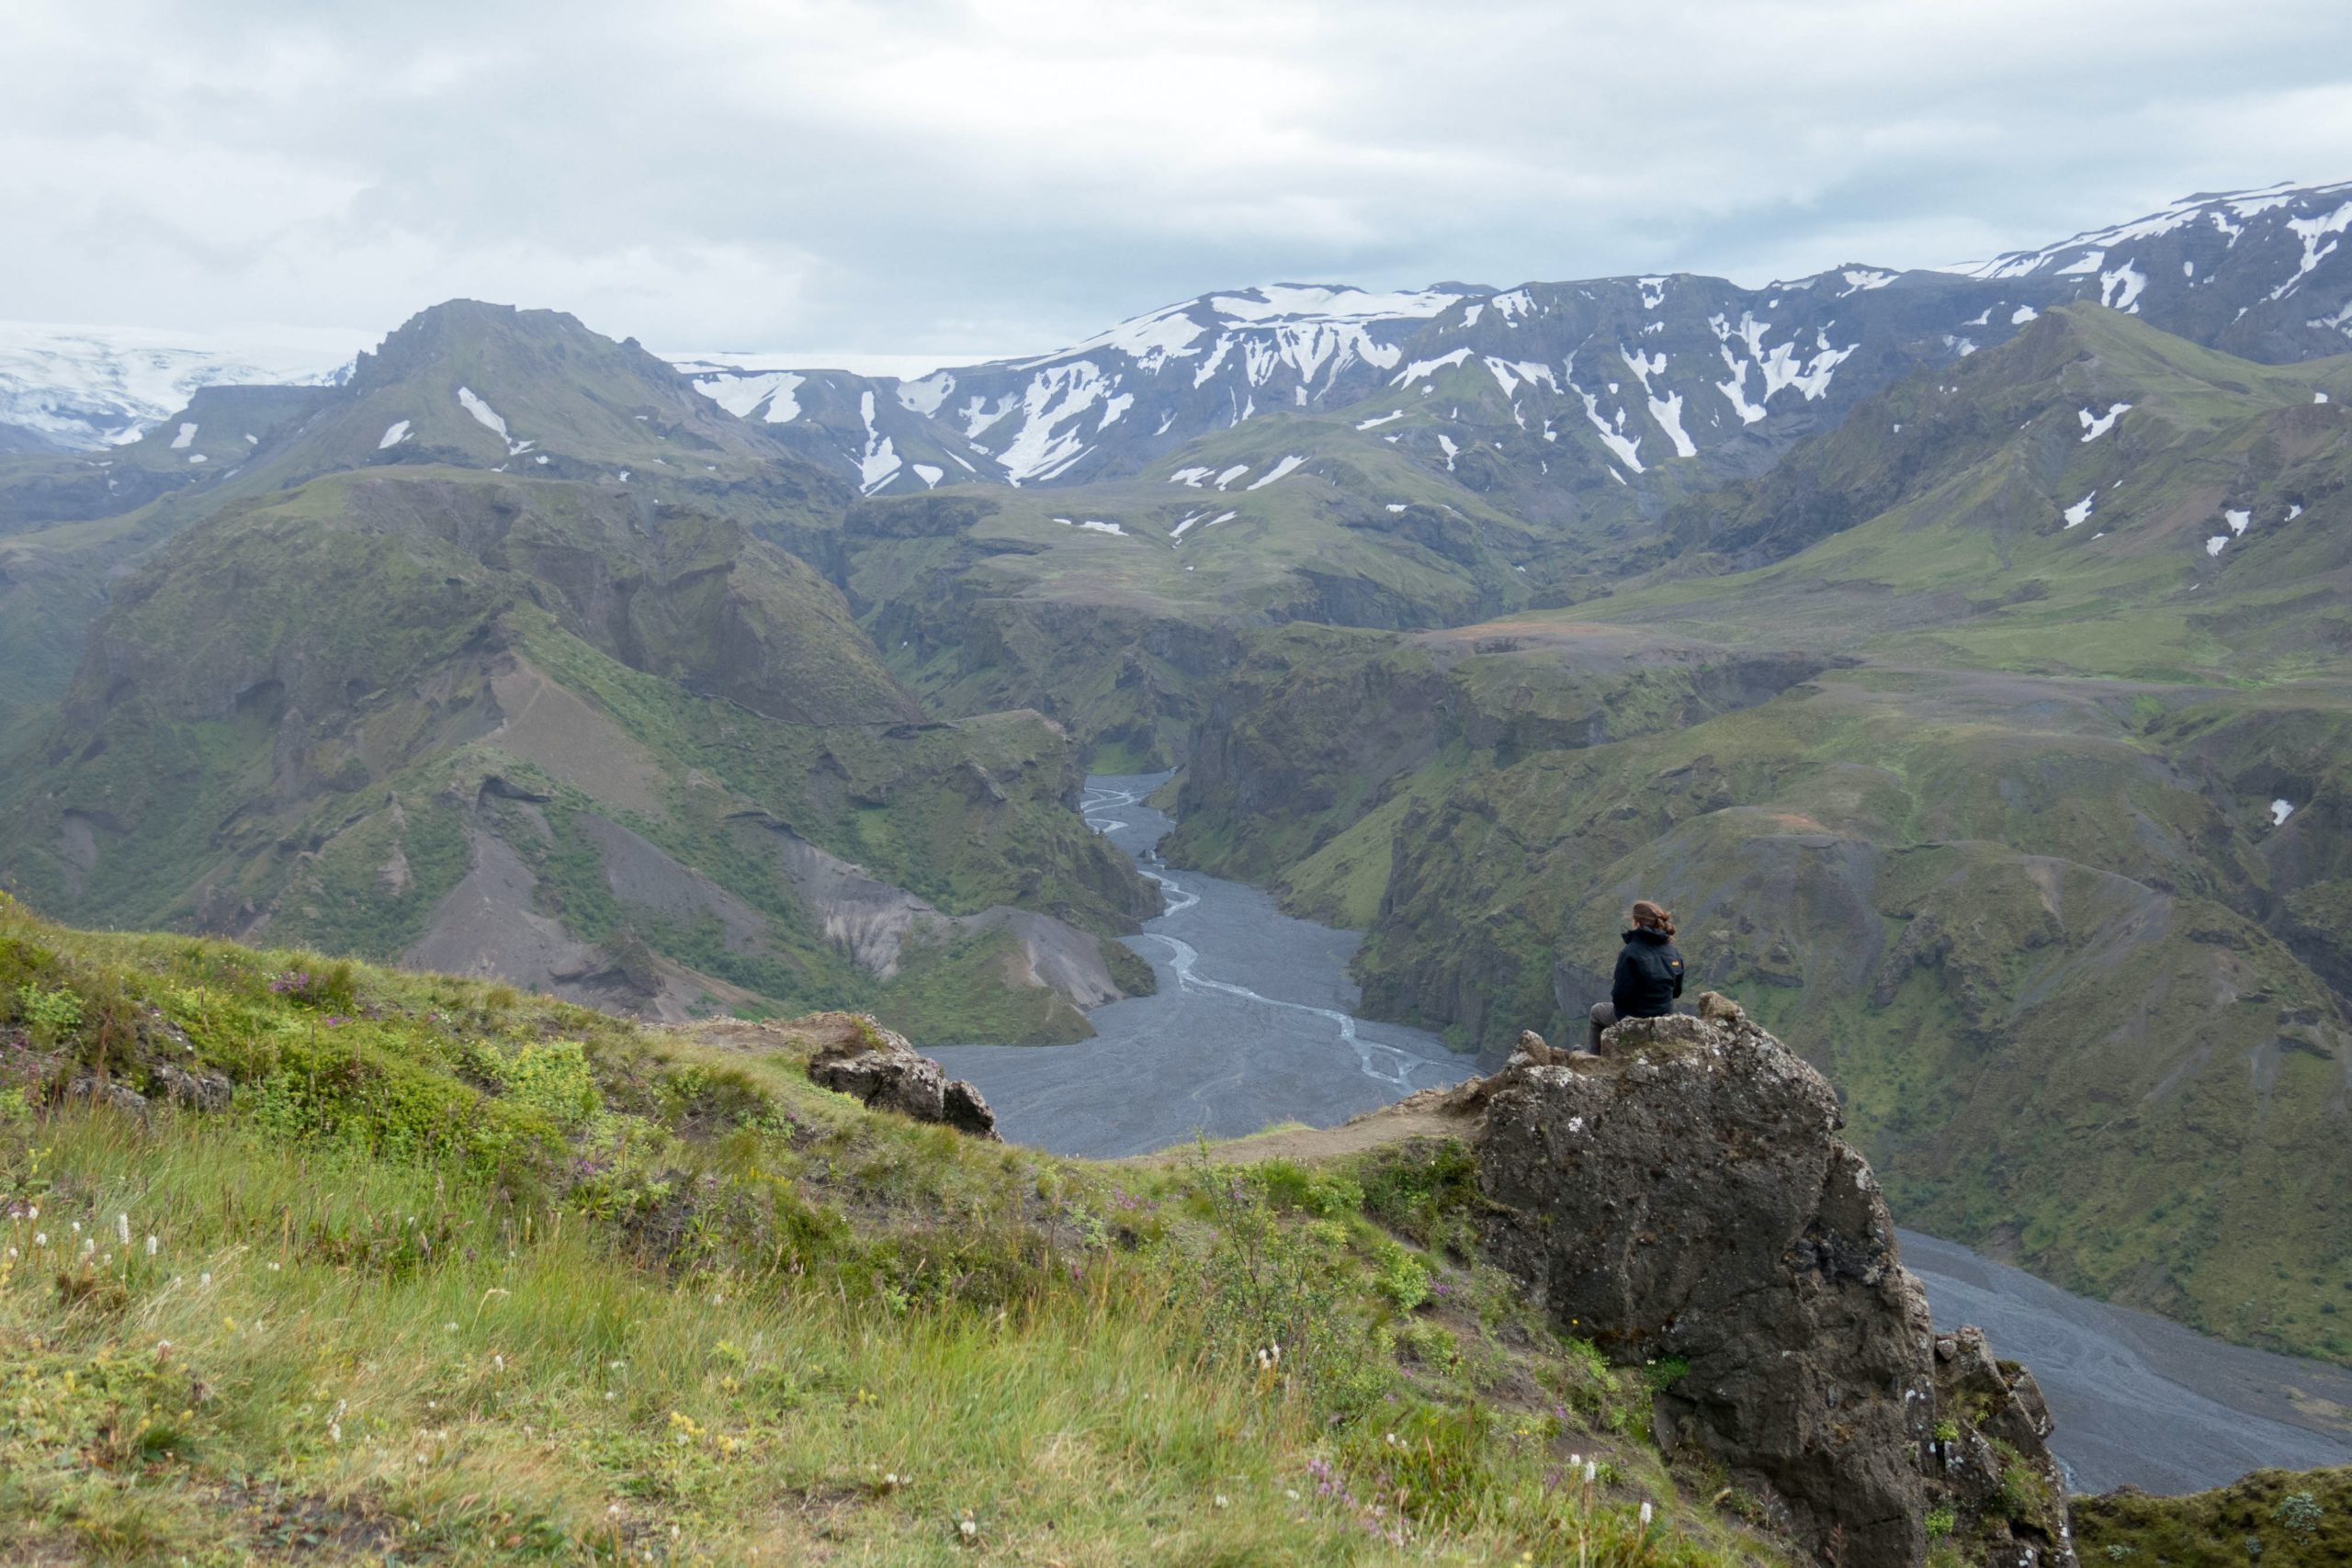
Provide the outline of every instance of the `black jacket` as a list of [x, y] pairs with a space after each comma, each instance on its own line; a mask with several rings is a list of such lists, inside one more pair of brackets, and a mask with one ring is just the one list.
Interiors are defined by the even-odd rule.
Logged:
[[1655, 931], [1638, 929], [1626, 931], [1613, 977], [1611, 1001], [1620, 1018], [1657, 1017], [1669, 1014], [1682, 989], [1684, 963], [1669, 938]]

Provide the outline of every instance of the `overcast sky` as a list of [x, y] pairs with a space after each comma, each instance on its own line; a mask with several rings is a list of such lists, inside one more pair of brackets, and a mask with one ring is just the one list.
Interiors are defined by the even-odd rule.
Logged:
[[1494, 283], [1686, 269], [1756, 282], [1848, 261], [1924, 266], [2052, 241], [2197, 190], [2352, 179], [2352, 6], [2338, 0], [1644, 0], [1609, 4], [1372, 0], [778, 0], [322, 5], [314, 0], [0, 0], [0, 318], [218, 331], [254, 321], [380, 331], [454, 294], [561, 309], [656, 348], [971, 357], [1055, 347], [1168, 300], [1263, 280]]

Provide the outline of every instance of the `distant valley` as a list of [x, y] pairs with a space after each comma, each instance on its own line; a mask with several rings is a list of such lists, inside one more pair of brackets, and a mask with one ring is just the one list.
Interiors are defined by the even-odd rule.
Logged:
[[1075, 813], [1082, 774], [1179, 768], [1170, 860], [1272, 888], [1292, 911], [1369, 932], [1356, 964], [1369, 1010], [1475, 1050], [1569, 1025], [1601, 990], [1621, 908], [1636, 893], [1673, 903], [1696, 971], [1819, 1057], [1905, 1221], [2242, 1341], [2350, 1359], [2352, 1000], [2352, 184], [2213, 195], [1958, 273], [1851, 264], [1757, 288], [1687, 275], [1374, 292], [1329, 284], [1238, 288], [1147, 313], [1066, 350], [902, 380], [734, 360], [673, 363], [554, 312], [455, 300], [425, 310], [350, 364], [236, 354], [134, 376], [135, 343], [0, 333], [0, 884], [57, 919], [188, 930], [486, 974], [647, 1017], [862, 1006], [922, 1043], [1082, 1039], [1086, 1010], [1152, 983], [1121, 942], [1159, 897]]

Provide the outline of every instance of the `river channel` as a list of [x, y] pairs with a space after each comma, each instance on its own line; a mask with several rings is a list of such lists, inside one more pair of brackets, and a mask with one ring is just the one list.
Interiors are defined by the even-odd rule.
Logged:
[[[1004, 1137], [1057, 1153], [1102, 1157], [1140, 1153], [1196, 1136], [1236, 1137], [1283, 1120], [1329, 1126], [1421, 1089], [1460, 1080], [1481, 1066], [1425, 1032], [1355, 1018], [1359, 995], [1346, 970], [1360, 936], [1283, 916], [1262, 891], [1159, 863], [1155, 847], [1173, 821], [1142, 801], [1167, 775], [1091, 777], [1083, 808], [1089, 823], [1114, 840], [1166, 894], [1166, 909], [1128, 943], [1154, 965], [1158, 993], [1094, 1010], [1095, 1040], [1059, 1048], [965, 1044], [933, 1051], [952, 1074], [976, 1082], [996, 1111]], [[1971, 1322], [1985, 1329], [1996, 1354], [2031, 1366], [2059, 1426], [2051, 1444], [2078, 1491], [2101, 1491], [2126, 1483], [2165, 1494], [2223, 1483], [2254, 1468], [2352, 1464], [2352, 1372], [2223, 1344], [2163, 1319], [2078, 1297], [1949, 1242], [1904, 1231], [1903, 1260], [1925, 1283], [1939, 1327]]]

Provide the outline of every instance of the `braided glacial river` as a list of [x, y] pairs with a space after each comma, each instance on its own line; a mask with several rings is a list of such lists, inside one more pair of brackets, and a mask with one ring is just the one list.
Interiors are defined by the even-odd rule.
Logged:
[[[1154, 965], [1159, 992], [1099, 1009], [1090, 1015], [1098, 1038], [1069, 1047], [956, 1045], [929, 1053], [984, 1091], [1007, 1139], [1069, 1155], [1114, 1157], [1192, 1139], [1244, 1135], [1280, 1120], [1330, 1125], [1421, 1089], [1460, 1080], [1483, 1066], [1421, 1031], [1354, 1018], [1359, 995], [1346, 970], [1359, 936], [1283, 916], [1262, 891], [1159, 863], [1154, 846], [1173, 822], [1142, 801], [1166, 776], [1092, 776], [1082, 806], [1089, 824], [1110, 837], [1166, 895], [1166, 910], [1127, 943]], [[2223, 1344], [2154, 1316], [2077, 1297], [1953, 1244], [1904, 1231], [1904, 1261], [1925, 1282], [1939, 1327], [1972, 1323], [1985, 1328], [1996, 1352], [2032, 1367], [2059, 1425], [2052, 1444], [2078, 1491], [2132, 1484], [2152, 1492], [2193, 1491], [2265, 1466], [2301, 1468], [2352, 1463], [2352, 1371]]]

